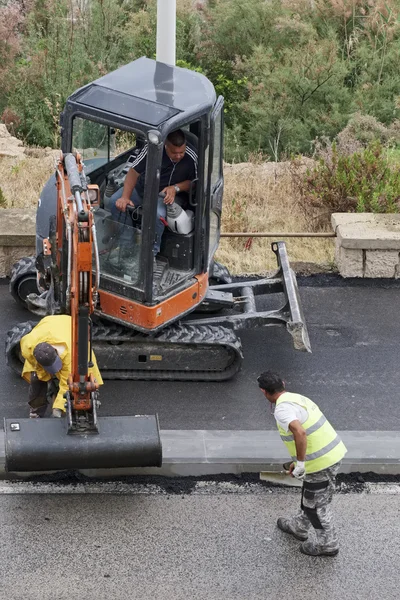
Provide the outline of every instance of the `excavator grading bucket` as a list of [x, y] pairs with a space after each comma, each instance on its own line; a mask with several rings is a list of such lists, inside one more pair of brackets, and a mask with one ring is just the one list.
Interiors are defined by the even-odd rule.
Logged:
[[38, 471], [134, 467], [160, 467], [162, 463], [162, 450], [159, 432], [158, 420], [156, 415], [144, 416], [98, 417], [98, 433], [67, 433], [67, 419], [27, 419], [4, 419], [5, 443], [5, 467], [7, 472], [27, 472]]

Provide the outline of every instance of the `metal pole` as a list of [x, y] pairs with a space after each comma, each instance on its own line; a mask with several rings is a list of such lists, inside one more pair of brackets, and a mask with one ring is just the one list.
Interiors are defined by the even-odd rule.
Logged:
[[157, 61], [174, 66], [176, 62], [176, 0], [157, 0], [157, 33], [156, 56]]

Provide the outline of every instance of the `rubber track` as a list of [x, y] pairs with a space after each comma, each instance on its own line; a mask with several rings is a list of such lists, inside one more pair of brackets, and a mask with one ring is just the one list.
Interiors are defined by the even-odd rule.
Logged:
[[[205, 325], [197, 326], [181, 323], [172, 325], [153, 337], [147, 336], [135, 331], [113, 323], [95, 322], [93, 329], [93, 343], [102, 342], [120, 344], [126, 342], [139, 342], [143, 345], [147, 342], [153, 346], [158, 343], [163, 344], [163, 350], [165, 354], [165, 344], [173, 344], [186, 345], [189, 351], [191, 346], [196, 347], [203, 346], [206, 354], [211, 345], [221, 345], [233, 351], [234, 358], [223, 371], [191, 371], [136, 370], [130, 371], [102, 369], [103, 379], [145, 380], [160, 381], [164, 380], [175, 381], [222, 381], [233, 377], [240, 368], [243, 356], [240, 340], [233, 331], [226, 327]], [[6, 336], [5, 352], [7, 365], [20, 374], [22, 370], [22, 364], [20, 360], [20, 349], [19, 344], [22, 337], [31, 331], [36, 324], [34, 321], [17, 324]]]
[[20, 279], [25, 275], [29, 273], [36, 279], [36, 268], [35, 263], [36, 259], [35, 256], [29, 256], [21, 259], [14, 263], [11, 269], [11, 276], [9, 284], [9, 290], [12, 296], [16, 301], [16, 302], [25, 307], [26, 307], [25, 301], [20, 298], [18, 294], [18, 284]]
[[102, 370], [103, 379], [169, 380], [176, 381], [221, 381], [231, 378], [240, 368], [243, 356], [240, 339], [236, 335], [233, 330], [220, 326], [202, 325], [198, 326], [179, 323], [168, 327], [154, 337], [147, 336], [114, 323], [96, 323], [93, 329], [93, 341], [95, 346], [96, 342], [118, 343], [123, 342], [139, 342], [144, 345], [146, 341], [153, 346], [158, 343], [162, 344], [165, 353], [165, 344], [177, 344], [187, 346], [189, 352], [191, 346], [196, 348], [203, 346], [206, 354], [211, 346], [221, 345], [233, 352], [234, 359], [223, 371], [196, 371], [178, 370], [174, 371], [152, 370], [134, 370], [130, 371], [116, 370]]
[[6, 364], [18, 374], [22, 374], [22, 367], [20, 351], [20, 340], [32, 330], [36, 323], [31, 321], [16, 324], [11, 330], [8, 330], [5, 341], [5, 350]]

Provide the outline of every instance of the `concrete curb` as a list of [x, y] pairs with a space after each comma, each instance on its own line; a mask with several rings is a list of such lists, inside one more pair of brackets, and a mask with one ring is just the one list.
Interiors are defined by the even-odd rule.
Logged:
[[340, 274], [344, 277], [387, 278], [398, 278], [400, 273], [400, 215], [396, 214], [350, 213], [333, 213], [331, 219], [332, 226], [336, 234], [335, 257]]
[[[196, 476], [268, 472], [283, 472], [282, 464], [288, 460], [286, 450], [276, 431], [245, 430], [161, 430], [161, 437], [163, 448], [163, 466], [159, 468], [145, 468], [93, 470], [80, 470], [83, 475], [94, 478], [106, 478], [122, 476], [150, 474], [170, 477], [183, 476]], [[348, 449], [341, 471], [346, 473], [371, 471], [380, 474], [400, 474], [400, 437], [397, 431], [338, 431]], [[18, 479], [32, 476], [32, 473], [5, 473], [4, 431], [0, 431], [0, 479]]]

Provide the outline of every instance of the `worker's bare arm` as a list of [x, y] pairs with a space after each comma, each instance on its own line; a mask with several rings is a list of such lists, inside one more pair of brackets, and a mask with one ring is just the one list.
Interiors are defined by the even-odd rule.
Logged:
[[[298, 461], [303, 462], [305, 461], [306, 452], [307, 444], [307, 434], [299, 420], [293, 420], [289, 425], [289, 429], [292, 433], [294, 438], [296, 449], [296, 456]], [[288, 472], [292, 473], [295, 467], [295, 463], [292, 463]]]
[[139, 178], [140, 174], [136, 172], [132, 167], [128, 172], [125, 179], [122, 196], [116, 201], [116, 206], [121, 212], [125, 212], [127, 205], [133, 205], [130, 198], [133, 191]]

